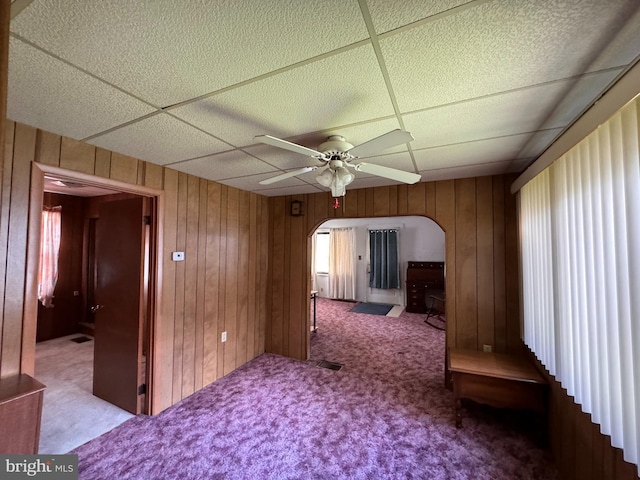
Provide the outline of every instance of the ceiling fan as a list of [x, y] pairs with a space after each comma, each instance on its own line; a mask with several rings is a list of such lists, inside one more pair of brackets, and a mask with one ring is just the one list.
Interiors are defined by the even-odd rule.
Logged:
[[355, 147], [339, 135], [332, 135], [315, 150], [291, 142], [267, 135], [259, 135], [254, 138], [260, 142], [297, 153], [310, 156], [324, 163], [325, 165], [307, 166], [258, 182], [263, 185], [267, 185], [321, 168], [326, 167], [315, 179], [322, 185], [331, 189], [333, 197], [339, 197], [345, 195], [345, 187], [355, 179], [354, 174], [350, 172], [348, 168], [413, 185], [420, 180], [421, 176], [417, 174], [374, 164], [362, 162], [354, 164], [350, 161], [362, 157], [369, 156], [394, 146], [409, 142], [414, 139], [410, 133], [400, 129], [396, 129], [380, 136], [374, 138]]

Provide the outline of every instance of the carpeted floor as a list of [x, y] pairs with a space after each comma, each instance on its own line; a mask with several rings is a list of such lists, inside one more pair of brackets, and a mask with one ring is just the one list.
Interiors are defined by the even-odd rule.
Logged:
[[44, 397], [39, 448], [39, 453], [48, 454], [63, 454], [108, 431], [134, 415], [92, 395], [93, 363], [93, 340], [81, 343], [76, 343], [70, 340], [82, 336], [75, 334], [38, 343], [36, 347], [36, 362], [35, 375], [37, 379], [46, 385]]
[[[267, 353], [155, 417], [138, 416], [72, 452], [78, 454], [80, 479], [443, 479], [554, 479], [558, 476], [547, 452], [536, 447], [532, 440], [532, 427], [519, 415], [476, 407], [466, 410], [462, 430], [454, 427], [452, 394], [443, 387], [444, 333], [424, 324], [424, 315], [403, 313], [397, 318], [349, 313], [352, 303], [318, 299], [318, 332], [312, 335], [312, 359], [304, 363]], [[342, 363], [344, 367], [338, 371], [317, 367], [320, 360]]]

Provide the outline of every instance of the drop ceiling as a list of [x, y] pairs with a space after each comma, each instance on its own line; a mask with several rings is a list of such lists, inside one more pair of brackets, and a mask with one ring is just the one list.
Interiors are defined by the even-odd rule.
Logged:
[[[399, 127], [411, 132], [415, 141], [366, 158], [367, 162], [419, 173], [423, 181], [520, 172], [536, 158], [639, 58], [640, 50], [640, 3], [635, 0], [473, 0], [251, 0], [156, 0], [129, 2], [110, 0], [15, 0], [12, 4], [8, 107], [10, 119], [167, 167], [268, 196], [326, 191], [311, 172], [270, 185], [259, 185], [260, 181], [300, 167], [319, 164], [312, 158], [256, 142], [255, 135], [269, 134], [316, 149], [331, 134], [341, 134], [354, 146]], [[389, 180], [359, 172], [348, 189], [396, 184]]]

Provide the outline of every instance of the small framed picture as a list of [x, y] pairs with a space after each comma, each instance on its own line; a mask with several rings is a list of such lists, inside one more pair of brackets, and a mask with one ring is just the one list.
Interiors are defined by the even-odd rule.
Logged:
[[290, 211], [292, 216], [301, 216], [302, 214], [302, 202], [297, 200], [295, 200], [291, 202], [291, 204]]

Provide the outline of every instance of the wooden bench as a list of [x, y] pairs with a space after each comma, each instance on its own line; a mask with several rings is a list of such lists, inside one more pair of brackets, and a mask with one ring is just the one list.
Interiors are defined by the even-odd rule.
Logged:
[[546, 413], [547, 382], [531, 362], [524, 357], [495, 353], [487, 353], [475, 350], [455, 349], [449, 349], [447, 366], [453, 388], [454, 400], [455, 423], [458, 428], [462, 427], [461, 402], [462, 398], [499, 408], [508, 408], [532, 410], [541, 416], [543, 426]]

